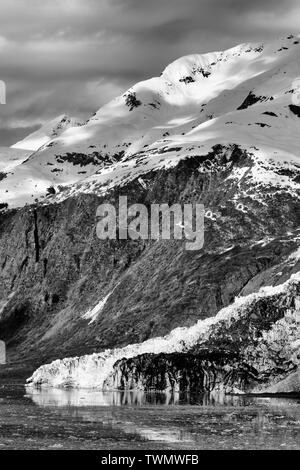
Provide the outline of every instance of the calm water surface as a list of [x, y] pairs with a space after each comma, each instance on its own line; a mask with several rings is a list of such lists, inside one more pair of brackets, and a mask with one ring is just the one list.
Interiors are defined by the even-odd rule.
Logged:
[[0, 449], [267, 449], [300, 449], [300, 399], [216, 396], [214, 397], [202, 396], [175, 395], [134, 392], [99, 392], [91, 390], [26, 389], [20, 384], [12, 384], [0, 382]]

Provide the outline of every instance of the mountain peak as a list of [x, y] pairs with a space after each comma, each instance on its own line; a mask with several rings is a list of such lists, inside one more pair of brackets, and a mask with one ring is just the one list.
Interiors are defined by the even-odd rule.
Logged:
[[36, 151], [48, 143], [54, 138], [58, 137], [64, 131], [71, 127], [75, 127], [81, 124], [77, 118], [72, 118], [65, 114], [62, 114], [54, 118], [41, 125], [39, 129], [26, 137], [22, 140], [11, 146], [11, 148], [29, 150]]

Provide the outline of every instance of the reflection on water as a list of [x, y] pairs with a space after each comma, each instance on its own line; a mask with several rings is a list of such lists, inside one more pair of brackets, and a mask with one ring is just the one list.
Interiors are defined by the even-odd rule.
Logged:
[[146, 393], [139, 391], [117, 391], [111, 392], [87, 389], [25, 388], [22, 380], [12, 375], [8, 378], [0, 372], [0, 449], [50, 449], [54, 448], [67, 449], [115, 450], [126, 449], [178, 449], [300, 449], [300, 399], [270, 397], [230, 396], [222, 394], [201, 395], [161, 393]]
[[40, 408], [52, 410], [69, 420], [97, 425], [97, 432], [108, 428], [114, 433], [122, 433], [129, 436], [134, 435], [143, 440], [172, 446], [176, 442], [176, 449], [179, 445], [205, 449], [220, 448], [299, 448], [300, 412], [300, 401], [296, 399], [237, 396], [227, 396], [223, 394], [196, 396], [185, 394], [147, 393], [136, 391], [108, 392], [80, 389], [36, 389], [28, 388], [25, 397], [30, 399]]
[[244, 406], [264, 404], [270, 403], [274, 406], [281, 406], [294, 405], [299, 402], [294, 399], [266, 397], [253, 397], [245, 395], [227, 395], [221, 392], [212, 394], [195, 395], [187, 393], [149, 392], [127, 390], [125, 391], [104, 391], [88, 389], [37, 388], [27, 387], [25, 396], [32, 399], [34, 403], [40, 406], [51, 407], [88, 407], [92, 406], [97, 407], [124, 406], [166, 405], [164, 406], [177, 405], [220, 406]]
[[26, 396], [31, 398], [38, 406], [50, 406], [61, 407], [70, 406], [74, 407], [95, 406], [134, 406], [157, 405], [197, 405], [208, 406], [225, 405], [238, 406], [244, 404], [245, 400], [244, 396], [231, 396], [221, 393], [212, 395], [206, 394], [196, 396], [185, 393], [168, 393], [133, 391], [129, 390], [123, 391], [103, 391], [88, 389], [70, 389], [48, 388], [39, 388], [39, 389], [28, 387]]

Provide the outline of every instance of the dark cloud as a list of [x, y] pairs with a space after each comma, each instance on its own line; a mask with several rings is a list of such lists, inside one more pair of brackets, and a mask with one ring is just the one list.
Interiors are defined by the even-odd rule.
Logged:
[[26, 136], [38, 129], [39, 126], [32, 126], [28, 127], [22, 127], [20, 128], [16, 127], [12, 129], [10, 128], [6, 128], [0, 129], [0, 138], [1, 146], [10, 146], [11, 144], [23, 139]]
[[[285, 35], [291, 31], [297, 32], [300, 16], [300, 6], [298, 0], [91, 0], [1, 0], [0, 21], [0, 79], [5, 80], [7, 85], [7, 105], [0, 105], [0, 145], [3, 145], [5, 132], [12, 143], [19, 138], [19, 133], [59, 114], [66, 113], [85, 118], [103, 104], [139, 80], [159, 74], [168, 63], [185, 54], [225, 49], [241, 42], [266, 40]], [[14, 128], [19, 129], [13, 136], [13, 131], [4, 130]]]

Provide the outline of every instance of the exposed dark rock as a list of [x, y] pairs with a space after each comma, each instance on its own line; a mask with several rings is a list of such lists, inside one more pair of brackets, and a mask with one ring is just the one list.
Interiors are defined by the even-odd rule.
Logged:
[[274, 117], [278, 117], [277, 114], [276, 114], [273, 112], [265, 111], [267, 112], [261, 113], [267, 115]]
[[247, 96], [243, 102], [237, 109], [240, 110], [247, 109], [248, 107], [253, 105], [261, 101], [266, 101], [269, 99], [273, 99], [271, 98], [273, 97], [269, 98], [265, 96], [257, 96], [252, 92], [250, 92]]
[[38, 228], [37, 211], [35, 210], [33, 210], [34, 222], [34, 231], [33, 233], [34, 237], [35, 251], [35, 260], [38, 264], [40, 257], [40, 252], [39, 235]]
[[231, 389], [235, 387], [243, 390], [256, 379], [257, 372], [252, 367], [238, 361], [237, 357], [233, 354], [221, 350], [217, 352], [200, 353], [196, 355], [190, 354], [175, 353], [171, 354], [145, 354], [128, 360], [124, 359], [117, 362], [114, 367], [115, 371], [105, 384], [105, 387], [121, 390], [136, 389], [151, 391], [151, 390], [162, 391], [200, 393], [211, 392], [219, 388]]
[[8, 203], [0, 203], [0, 211], [3, 210], [7, 209], [8, 207]]
[[138, 107], [142, 105], [142, 103], [141, 101], [137, 99], [136, 94], [135, 92], [128, 92], [125, 96], [125, 101], [126, 105], [130, 108], [129, 111], [132, 111], [133, 109]]
[[187, 84], [195, 82], [195, 80], [192, 76], [189, 76], [179, 79], [180, 82], [185, 82], [183, 83]]
[[300, 106], [294, 105], [289, 105], [289, 108], [293, 113], [294, 114], [298, 117], [300, 117]]
[[109, 162], [111, 158], [107, 155], [102, 155], [101, 153], [94, 151], [93, 153], [89, 155], [81, 153], [72, 152], [68, 152], [64, 155], [56, 155], [56, 160], [58, 163], [62, 163], [66, 162], [71, 163], [75, 166], [76, 165], [80, 165], [78, 166], [83, 167], [91, 164], [94, 165], [98, 165], [103, 162]]

